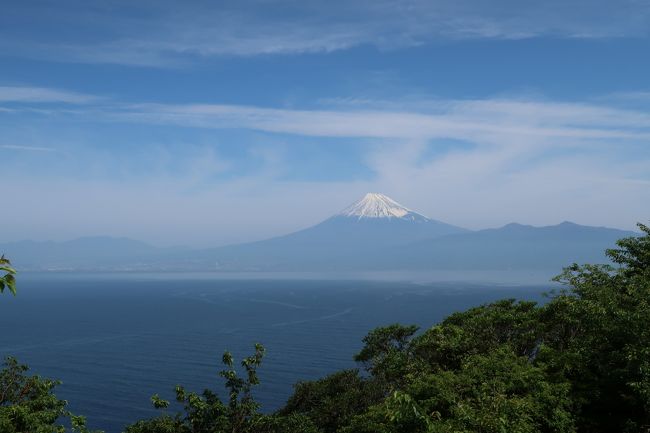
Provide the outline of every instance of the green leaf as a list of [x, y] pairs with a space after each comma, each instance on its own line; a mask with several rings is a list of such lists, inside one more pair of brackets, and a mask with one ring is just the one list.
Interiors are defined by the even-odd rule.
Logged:
[[11, 274], [4, 276], [4, 282], [15, 297], [16, 294], [16, 282], [15, 277]]
[[167, 401], [163, 399], [157, 394], [156, 394], [151, 397], [151, 401], [153, 405], [156, 409], [160, 409], [167, 408], [169, 405], [169, 401]]
[[226, 351], [227, 352], [224, 352], [222, 359], [223, 364], [224, 364], [229, 367], [232, 367], [234, 362], [234, 360], [232, 355], [230, 352]]

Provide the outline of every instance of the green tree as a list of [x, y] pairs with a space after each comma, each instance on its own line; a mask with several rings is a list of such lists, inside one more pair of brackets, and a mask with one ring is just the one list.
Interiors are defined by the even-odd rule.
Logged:
[[539, 308], [535, 302], [521, 301], [506, 299], [460, 312], [454, 313], [413, 340], [410, 348], [419, 371], [428, 371], [432, 369], [457, 369], [468, 356], [489, 353], [506, 344], [519, 356], [533, 358], [542, 338], [542, 327], [539, 321]]
[[383, 384], [387, 391], [391, 391], [404, 385], [403, 381], [410, 364], [412, 347], [411, 342], [418, 329], [416, 325], [405, 326], [398, 324], [392, 324], [385, 327], [379, 327], [369, 332], [363, 339], [364, 346], [361, 351], [354, 356], [354, 360], [362, 364], [369, 373]]
[[294, 392], [283, 409], [278, 412], [282, 415], [300, 414], [306, 416], [325, 433], [334, 433], [342, 427], [348, 425], [354, 416], [365, 411], [372, 405], [380, 402], [386, 395], [378, 381], [367, 378], [361, 377], [358, 370], [344, 370], [315, 381], [299, 382], [294, 387]]
[[[200, 394], [188, 392], [180, 385], [175, 388], [176, 401], [183, 405], [183, 411], [172, 415], [166, 414], [152, 419], [139, 421], [127, 427], [124, 433], [297, 433], [317, 433], [318, 431], [311, 421], [305, 416], [294, 414], [288, 416], [272, 415], [263, 415], [258, 412], [260, 406], [254, 399], [252, 393], [253, 387], [259, 384], [257, 369], [261, 364], [265, 351], [262, 345], [256, 343], [254, 354], [241, 360], [241, 365], [245, 374], [241, 377], [235, 368], [232, 354], [226, 351], [221, 359], [225, 367], [219, 374], [224, 379], [229, 399], [225, 404], [214, 391], [207, 389]], [[156, 395], [152, 397], [153, 406], [160, 409], [167, 409], [170, 403]]]
[[[88, 433], [84, 417], [76, 416], [66, 409], [67, 402], [56, 397], [53, 390], [60, 382], [42, 378], [36, 375], [32, 376], [27, 375], [28, 367], [20, 364], [13, 358], [7, 358], [0, 373], [0, 433], [62, 433], [66, 431], [65, 425], [69, 423], [72, 432]], [[61, 423], [65, 419], [69, 421], [65, 423]]]
[[527, 358], [518, 356], [506, 345], [486, 355], [473, 355], [466, 358], [458, 369], [438, 371], [413, 377], [408, 386], [394, 393], [381, 404], [376, 406], [365, 416], [357, 417], [350, 426], [341, 431], [348, 433], [376, 432], [407, 433], [446, 433], [450, 432], [515, 433], [574, 433], [568, 384], [550, 383], [543, 369], [532, 365]]
[[603, 265], [573, 265], [567, 268], [556, 279], [567, 287], [555, 297], [543, 310], [543, 322], [546, 327], [544, 344], [540, 353], [540, 361], [546, 362], [550, 374], [564, 377], [572, 383], [573, 398], [578, 406], [577, 414], [581, 432], [650, 432], [650, 375], [650, 269], [650, 231], [646, 225], [638, 224], [644, 236], [623, 239], [617, 242], [619, 248], [608, 250], [607, 254], [618, 267]]

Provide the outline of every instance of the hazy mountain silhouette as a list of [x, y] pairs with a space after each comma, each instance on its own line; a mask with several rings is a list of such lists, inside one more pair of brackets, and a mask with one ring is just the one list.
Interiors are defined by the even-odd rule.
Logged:
[[29, 241], [0, 244], [0, 251], [8, 255], [19, 269], [83, 270], [210, 270], [233, 271], [353, 271], [376, 270], [555, 270], [574, 262], [606, 263], [604, 249], [615, 247], [615, 241], [636, 233], [603, 227], [589, 227], [567, 222], [552, 226], [536, 227], [514, 223], [495, 229], [472, 231], [426, 217], [399, 204], [385, 195], [371, 192], [342, 211], [315, 226], [279, 237], [250, 243], [198, 250], [171, 248], [157, 248], [142, 242], [124, 238], [98, 237], [82, 238], [66, 242], [37, 242]]
[[615, 242], [620, 238], [637, 235], [633, 232], [601, 227], [584, 226], [569, 222], [564, 222], [554, 226], [537, 227], [512, 223], [500, 228], [453, 235], [413, 243], [398, 252], [397, 256], [408, 256], [410, 260], [404, 260], [399, 262], [401, 268], [432, 269], [543, 269], [558, 270], [572, 263], [605, 263], [607, 259], [604, 253], [605, 249], [615, 247]]
[[376, 262], [378, 254], [389, 254], [397, 247], [418, 241], [467, 232], [465, 229], [432, 219], [406, 208], [388, 197], [377, 193], [368, 193], [361, 199], [335, 215], [312, 227], [286, 235], [262, 241], [201, 251], [191, 255], [198, 261], [210, 257], [215, 267], [222, 269], [307, 269], [311, 270], [344, 268], [350, 269], [371, 267]]
[[635, 235], [632, 232], [600, 227], [589, 227], [566, 222], [555, 226], [535, 227], [512, 223], [498, 229], [471, 231], [425, 217], [400, 205], [382, 194], [367, 194], [364, 198], [336, 215], [313, 227], [281, 237], [253, 243], [230, 246], [193, 253], [189, 264], [227, 270], [430, 270], [446, 269], [455, 270], [558, 269], [573, 262], [607, 262], [603, 250], [612, 247], [619, 238]]
[[0, 251], [8, 256], [16, 267], [20, 269], [59, 270], [87, 269], [110, 269], [135, 267], [153, 262], [170, 253], [170, 249], [157, 248], [146, 243], [132, 239], [103, 236], [85, 237], [63, 242], [45, 241], [23, 241], [0, 244]]

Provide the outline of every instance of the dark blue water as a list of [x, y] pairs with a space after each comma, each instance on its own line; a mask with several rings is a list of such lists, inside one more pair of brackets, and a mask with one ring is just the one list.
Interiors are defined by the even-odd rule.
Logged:
[[285, 402], [296, 381], [317, 378], [339, 369], [355, 367], [352, 357], [361, 347], [361, 339], [371, 328], [396, 322], [429, 327], [450, 313], [503, 297], [540, 300], [550, 285], [520, 286], [481, 285], [474, 283], [425, 283], [318, 280], [270, 280], [220, 279], [204, 275], [136, 275], [22, 274], [19, 278], [19, 296], [3, 295], [0, 300], [0, 356], [11, 355], [30, 365], [33, 372], [63, 381], [56, 394], [69, 401], [71, 411], [88, 416], [89, 427], [117, 433], [128, 423], [155, 414], [148, 399], [155, 393], [172, 400], [174, 385], [183, 384], [189, 389], [200, 391], [207, 387], [220, 391], [224, 387], [218, 376], [222, 352], [229, 349], [238, 358], [252, 353], [254, 343], [262, 342], [268, 351], [260, 373], [262, 384], [255, 392], [265, 411], [275, 410]]

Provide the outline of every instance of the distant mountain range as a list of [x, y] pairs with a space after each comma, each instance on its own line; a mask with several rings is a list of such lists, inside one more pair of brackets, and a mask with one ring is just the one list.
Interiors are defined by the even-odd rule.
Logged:
[[63, 242], [43, 241], [24, 241], [0, 244], [0, 252], [6, 255], [17, 268], [32, 270], [84, 270], [149, 268], [152, 264], [165, 260], [172, 254], [178, 254], [177, 249], [163, 248], [158, 248], [137, 240], [104, 236], [86, 237]]
[[608, 228], [583, 226], [568, 222], [553, 226], [536, 227], [512, 223], [497, 229], [471, 231], [426, 217], [403, 206], [383, 194], [369, 193], [360, 200], [332, 217], [310, 228], [279, 237], [251, 243], [197, 250], [153, 247], [145, 243], [124, 238], [96, 237], [63, 242], [37, 242], [29, 241], [0, 244], [0, 251], [11, 257], [17, 268], [37, 270], [196, 270], [231, 271], [354, 271], [377, 270], [559, 270], [563, 266], [576, 262], [605, 263], [604, 249], [614, 247], [616, 240], [637, 233]]

